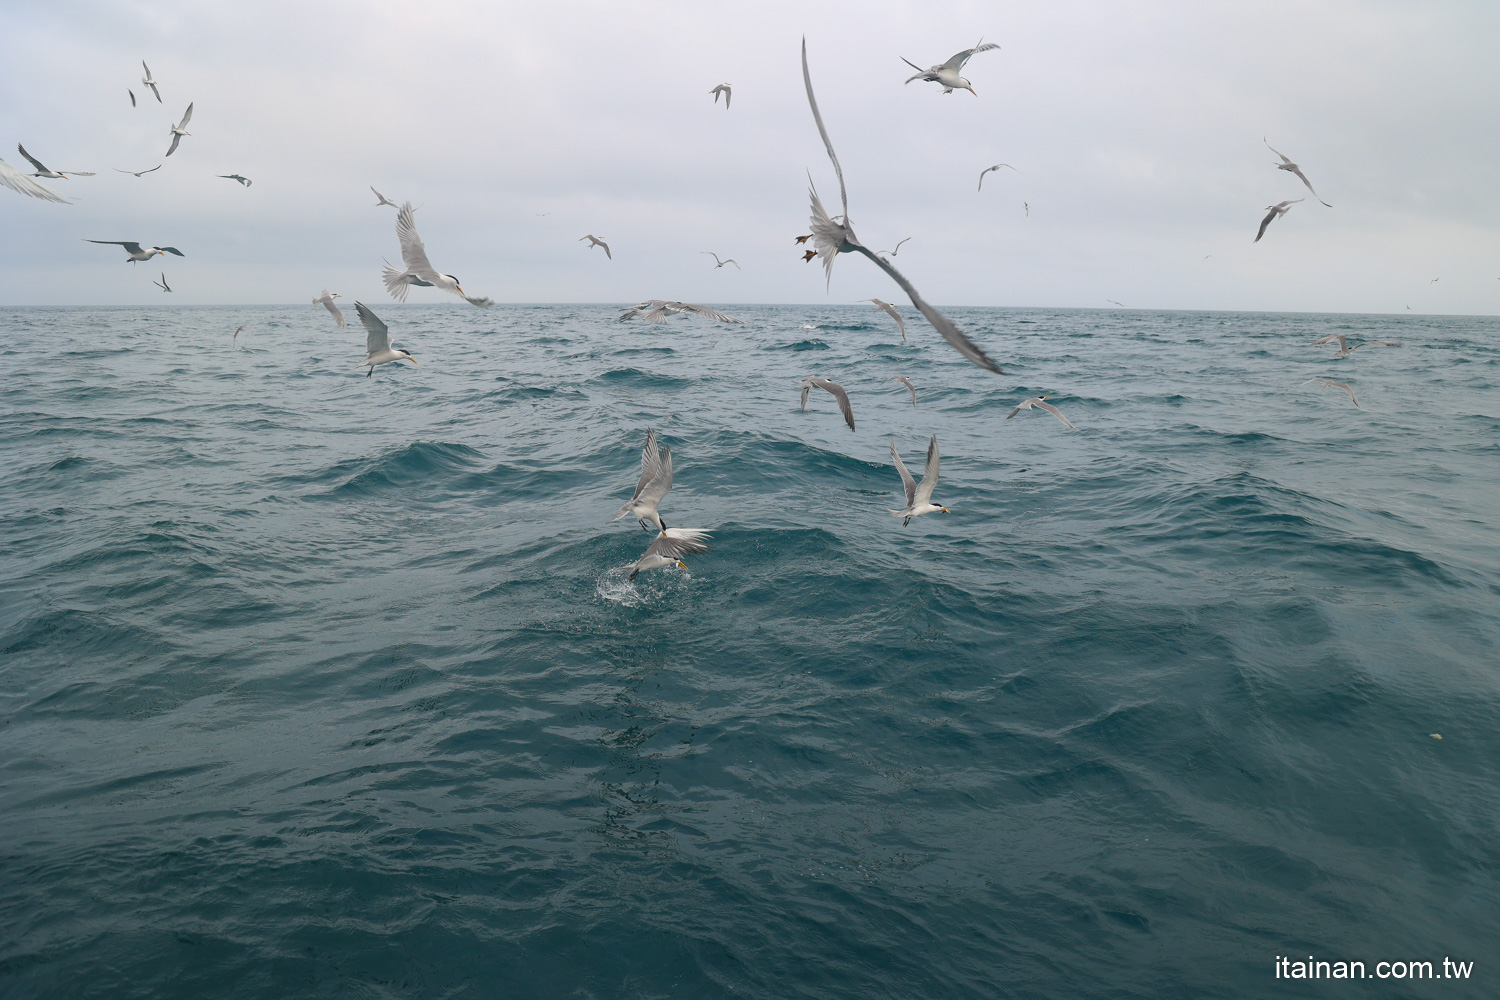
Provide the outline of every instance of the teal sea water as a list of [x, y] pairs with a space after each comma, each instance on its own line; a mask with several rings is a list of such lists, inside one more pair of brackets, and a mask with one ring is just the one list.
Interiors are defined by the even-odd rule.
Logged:
[[[1481, 318], [961, 309], [951, 315], [1012, 374], [1000, 378], [967, 364], [914, 315], [906, 346], [887, 317], [861, 306], [725, 308], [748, 325], [619, 323], [609, 306], [399, 306], [371, 303], [421, 364], [362, 375], [363, 336], [313, 307], [4, 309], [0, 320], [0, 996], [20, 998], [543, 997], [1494, 997], [1500, 983], [1500, 320]], [[673, 448], [677, 485], [662, 508], [670, 525], [711, 529], [713, 551], [628, 583], [621, 571], [650, 540], [631, 520], [608, 520], [631, 493], [647, 427]], [[1471, 980], [1337, 984], [1276, 979], [1278, 956], [1327, 960], [1476, 961]], [[943, 451], [938, 513], [901, 527], [891, 440], [916, 473], [932, 433]], [[859, 428], [851, 434], [824, 392], [799, 413], [795, 380], [813, 373], [845, 384]], [[1336, 362], [1307, 342], [1330, 333], [1403, 342]], [[1035, 411], [1004, 419], [1017, 401], [1047, 392], [1080, 430]], [[1297, 384], [1319, 374], [1351, 383], [1363, 409], [1337, 390]]]

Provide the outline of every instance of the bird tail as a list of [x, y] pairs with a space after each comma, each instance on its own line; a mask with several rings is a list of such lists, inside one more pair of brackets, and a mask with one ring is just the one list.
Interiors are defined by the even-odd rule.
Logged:
[[396, 269], [387, 261], [382, 272], [382, 279], [389, 293], [396, 299], [405, 302], [410, 283], [410, 276], [405, 272]]

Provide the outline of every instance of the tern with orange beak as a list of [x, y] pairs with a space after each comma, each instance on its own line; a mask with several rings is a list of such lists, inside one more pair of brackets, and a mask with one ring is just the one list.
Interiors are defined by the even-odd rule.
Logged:
[[946, 507], [931, 503], [931, 499], [939, 474], [940, 458], [936, 436], [930, 438], [923, 478], [920, 485], [916, 484], [902, 461], [893, 440], [890, 449], [895, 466], [901, 477], [906, 497], [906, 507], [901, 510], [890, 510], [891, 515], [903, 518], [903, 526], [909, 525], [911, 518], [936, 511], [949, 512]]
[[964, 89], [978, 96], [968, 80], [958, 74], [972, 55], [978, 52], [1001, 48], [997, 43], [985, 43], [981, 40], [975, 47], [958, 52], [942, 64], [935, 65], [925, 70], [901, 56], [902, 61], [919, 71], [904, 82], [908, 84], [916, 80], [936, 82], [942, 86], [944, 94], [950, 94], [956, 89]]

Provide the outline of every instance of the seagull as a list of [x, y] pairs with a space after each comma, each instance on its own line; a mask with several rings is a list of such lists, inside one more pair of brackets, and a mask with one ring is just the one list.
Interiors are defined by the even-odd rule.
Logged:
[[1441, 278], [1432, 278], [1429, 283], [1434, 283], [1438, 282]]
[[709, 549], [704, 540], [710, 537], [708, 532], [697, 529], [680, 529], [675, 528], [665, 530], [658, 534], [641, 558], [625, 568], [630, 570], [628, 579], [632, 581], [643, 571], [671, 566], [684, 570], [688, 567], [680, 558], [685, 555], [703, 553]]
[[605, 250], [607, 258], [612, 260], [612, 254], [609, 247], [605, 242], [590, 234], [580, 238], [579, 242], [585, 240], [591, 241], [586, 249], [591, 249], [596, 246], [601, 247]]
[[905, 80], [907, 84], [916, 80], [936, 82], [942, 86], [944, 95], [956, 89], [965, 89], [976, 95], [967, 79], [960, 76], [959, 72], [974, 53], [1000, 48], [996, 43], [983, 43], [982, 39], [974, 48], [964, 50], [950, 57], [945, 63], [933, 66], [925, 70], [901, 56], [902, 60], [919, 72]]
[[370, 185], [370, 190], [375, 194], [378, 200], [375, 207], [379, 207], [384, 205], [388, 205], [392, 207], [397, 207], [394, 202], [389, 200]]
[[979, 184], [977, 190], [982, 190], [982, 183], [985, 176], [988, 172], [996, 171], [1001, 168], [1005, 167], [1019, 173], [1014, 167], [1006, 163], [1000, 163], [984, 169], [979, 176]]
[[1334, 334], [1316, 340], [1308, 346], [1318, 346], [1337, 341], [1340, 349], [1331, 358], [1338, 359], [1353, 355], [1358, 349], [1368, 346], [1400, 346], [1400, 342], [1394, 341], [1378, 341], [1362, 342], [1352, 346], [1348, 345], [1345, 335], [1339, 334]]
[[371, 375], [377, 365], [409, 359], [415, 365], [418, 361], [405, 349], [391, 349], [388, 327], [371, 311], [362, 303], [356, 300], [355, 305], [358, 316], [367, 331], [367, 357], [361, 366], [368, 366], [367, 378]]
[[171, 128], [171, 144], [165, 156], [170, 156], [177, 149], [181, 137], [192, 134], [184, 131], [192, 116], [194, 104], [190, 103], [180, 123]]
[[4, 161], [0, 159], [0, 184], [20, 194], [54, 202], [71, 204], [69, 200]]
[[184, 253], [174, 247], [152, 247], [143, 249], [140, 243], [129, 241], [111, 241], [87, 240], [85, 241], [101, 244], [122, 246], [127, 254], [127, 260], [133, 263], [149, 260], [153, 256], [169, 253], [182, 257], [186, 257]]
[[1107, 298], [1106, 301], [1118, 307], [1126, 308], [1124, 304], [1116, 300], [1111, 299]]
[[325, 288], [322, 292], [321, 296], [313, 299], [311, 304], [322, 305], [331, 313], [340, 329], [346, 327], [347, 323], [341, 311], [332, 300], [342, 296], [338, 293], [331, 293]]
[[235, 174], [233, 175], [215, 175], [221, 178], [234, 180], [240, 183], [247, 188], [252, 184], [251, 180], [242, 176], [242, 175]]
[[159, 282], [153, 280], [153, 284], [161, 288], [165, 292], [169, 293], [173, 291], [169, 286], [166, 281], [164, 272], [162, 272], [161, 279]]
[[1298, 164], [1294, 163], [1284, 154], [1272, 147], [1266, 142], [1267, 147], [1279, 156], [1282, 162], [1276, 165], [1278, 169], [1288, 171], [1292, 173], [1301, 180], [1314, 197], [1327, 207], [1333, 207], [1319, 197], [1311, 184], [1300, 169]]
[[1025, 214], [1029, 219], [1029, 203], [1023, 201], [1023, 209], [1025, 210]]
[[58, 171], [49, 169], [25, 150], [23, 145], [18, 143], [18, 150], [24, 158], [30, 162], [37, 170], [32, 176], [40, 178], [55, 179], [67, 179], [70, 175], [81, 176], [95, 176], [94, 172], [76, 171]]
[[665, 324], [668, 314], [691, 314], [700, 315], [717, 322], [744, 325], [745, 321], [734, 318], [710, 307], [674, 301], [658, 300], [648, 300], [630, 308], [619, 317], [621, 321], [638, 317], [649, 323]]
[[132, 107], [137, 107], [137, 102], [133, 90], [127, 89], [127, 92], [129, 96], [131, 101]]
[[232, 346], [237, 340], [237, 335], [241, 332], [246, 328], [245, 325], [239, 325], [236, 329], [232, 338]]
[[1261, 223], [1258, 233], [1253, 242], [1258, 242], [1273, 219], [1288, 212], [1291, 205], [1305, 200], [1300, 198], [1295, 200], [1283, 201], [1273, 206], [1267, 206], [1268, 214]]
[[853, 232], [847, 209], [847, 195], [840, 166], [818, 109], [810, 80], [804, 36], [802, 46], [802, 65], [805, 87], [812, 113], [839, 181], [843, 209], [842, 222], [834, 223], [825, 210], [809, 177], [810, 189], [812, 236], [817, 256], [822, 256], [827, 280], [831, 283], [831, 272], [835, 257], [841, 252], [858, 252], [863, 254], [897, 283], [932, 326], [956, 349], [973, 363], [996, 373], [1004, 374], [1001, 368], [994, 362], [953, 323], [926, 302], [912, 284], [890, 263], [861, 244]]
[[641, 473], [632, 498], [623, 505], [611, 521], [618, 520], [628, 514], [635, 517], [643, 530], [651, 530], [647, 522], [654, 523], [658, 531], [663, 532], [667, 530], [658, 512], [658, 505], [673, 486], [673, 465], [669, 446], [659, 450], [654, 429], [649, 429], [641, 455]]
[[[908, 237], [899, 241], [894, 249], [887, 251], [877, 251], [877, 254], [887, 254], [893, 257], [897, 255], [900, 245], [912, 238]], [[808, 237], [804, 237], [797, 242], [800, 242]]]
[[1345, 391], [1357, 407], [1362, 408], [1353, 390], [1348, 384], [1322, 377], [1316, 377], [1299, 384], [1304, 385], [1311, 383], [1317, 383], [1326, 387], [1335, 387]]
[[1050, 413], [1070, 429], [1077, 429], [1060, 411], [1057, 407], [1044, 401], [1048, 397], [1042, 396], [1028, 399], [1016, 406], [1007, 416], [1007, 420], [1013, 417], [1023, 409], [1039, 408]]
[[400, 272], [387, 262], [383, 272], [384, 283], [392, 297], [404, 302], [410, 285], [432, 286], [458, 295], [475, 306], [492, 306], [492, 300], [486, 297], [470, 297], [465, 294], [458, 279], [454, 275], [438, 273], [428, 260], [424, 245], [415, 228], [411, 202], [404, 203], [398, 213], [396, 230], [405, 270]]
[[894, 306], [878, 298], [871, 298], [862, 301], [868, 301], [874, 304], [875, 308], [884, 312], [891, 316], [896, 322], [903, 338], [903, 343], [908, 343], [904, 321]]
[[158, 164], [157, 166], [139, 172], [127, 170], [119, 168], [111, 168], [118, 172], [122, 172], [131, 174], [138, 178], [142, 176], [146, 173], [153, 172], [160, 169], [162, 165]]
[[824, 389], [832, 394], [836, 399], [846, 422], [851, 431], [855, 430], [855, 424], [849, 399], [844, 387], [825, 378], [811, 376], [801, 380], [797, 383], [801, 390], [800, 408], [804, 413], [811, 388], [815, 387]]
[[894, 380], [903, 383], [910, 392], [912, 401], [914, 408], [917, 407], [916, 395], [913, 383], [908, 376], [900, 375], [888, 377], [888, 380]]
[[157, 87], [157, 82], [152, 78], [152, 74], [144, 60], [142, 64], [145, 71], [145, 75], [142, 79], [142, 84], [149, 87], [160, 104], [162, 100]]
[[732, 95], [732, 86], [728, 83], [720, 83], [710, 93], [715, 97], [715, 104], [717, 104], [719, 95], [722, 92], [724, 96], [726, 109], [728, 111]]
[[699, 254], [707, 254], [715, 257], [716, 265], [716, 269], [721, 268], [727, 264], [733, 263], [737, 269], [743, 270], [736, 260], [729, 258], [721, 260], [718, 258], [716, 253], [705, 251]]
[[906, 497], [906, 509], [889, 511], [895, 516], [903, 518], [903, 526], [909, 525], [911, 518], [936, 511], [949, 512], [945, 506], [931, 504], [930, 499], [938, 479], [940, 459], [936, 435], [930, 438], [923, 478], [920, 487], [916, 484], [900, 458], [893, 441], [890, 447], [895, 466], [901, 477]]

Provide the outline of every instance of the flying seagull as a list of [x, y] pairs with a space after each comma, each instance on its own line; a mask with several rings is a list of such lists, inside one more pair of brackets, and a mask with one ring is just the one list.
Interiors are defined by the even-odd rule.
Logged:
[[921, 485], [917, 485], [903, 463], [893, 441], [890, 447], [895, 466], [901, 477], [906, 497], [906, 509], [889, 511], [895, 516], [903, 518], [903, 526], [909, 525], [911, 518], [936, 511], [948, 512], [948, 508], [929, 502], [939, 476], [940, 459], [936, 435], [932, 435], [929, 443], [925, 468]]
[[715, 104], [717, 104], [719, 95], [722, 91], [724, 97], [726, 110], [728, 111], [732, 95], [732, 86], [728, 83], [720, 83], [710, 93], [715, 97]]
[[153, 280], [153, 284], [160, 288], [165, 292], [172, 292], [172, 290], [169, 286], [166, 281], [164, 272], [162, 272], [160, 282]]
[[359, 366], [368, 366], [367, 378], [372, 375], [376, 366], [405, 359], [417, 364], [416, 359], [405, 349], [391, 349], [388, 327], [371, 311], [361, 302], [355, 301], [356, 311], [361, 322], [367, 330], [367, 358]]
[[716, 263], [716, 269], [731, 263], [735, 265], [737, 269], [742, 270], [741, 266], [732, 258], [720, 260], [715, 252], [704, 251], [699, 253], [714, 256]]
[[127, 89], [127, 92], [130, 98], [131, 103], [133, 107], [137, 107], [137, 102], [133, 90]]
[[186, 257], [183, 253], [174, 247], [152, 247], [143, 249], [140, 243], [132, 241], [113, 241], [87, 240], [86, 241], [101, 244], [122, 246], [127, 254], [127, 260], [133, 263], [149, 260], [152, 256], [170, 253], [180, 257]]
[[171, 144], [165, 156], [170, 156], [178, 147], [181, 137], [192, 134], [186, 131], [186, 127], [191, 119], [193, 111], [193, 103], [189, 103], [181, 122], [171, 128]]
[[914, 408], [917, 407], [916, 393], [912, 382], [909, 377], [902, 375], [888, 377], [888, 380], [894, 380], [903, 383], [910, 392], [912, 401]]
[[1314, 197], [1327, 207], [1333, 207], [1321, 199], [1298, 165], [1292, 161], [1284, 154], [1272, 147], [1266, 142], [1267, 147], [1283, 161], [1276, 165], [1278, 169], [1288, 171], [1292, 173], [1301, 180]]
[[118, 172], [122, 172], [131, 174], [138, 178], [142, 176], [146, 173], [153, 172], [160, 169], [162, 165], [158, 164], [157, 166], [139, 172], [127, 170], [119, 168], [111, 168]]
[[1013, 417], [1023, 409], [1039, 408], [1050, 413], [1070, 429], [1077, 429], [1060, 411], [1057, 407], [1045, 401], [1047, 396], [1029, 398], [1017, 406], [1006, 416], [1007, 420]]
[[851, 431], [855, 430], [855, 424], [849, 399], [844, 387], [825, 378], [811, 376], [800, 380], [797, 384], [801, 390], [800, 409], [805, 411], [811, 388], [815, 387], [824, 389], [834, 396], [837, 401], [846, 423]]
[[977, 96], [969, 81], [958, 74], [972, 54], [999, 48], [997, 43], [983, 43], [982, 39], [975, 47], [956, 53], [943, 64], [935, 65], [925, 70], [901, 56], [902, 61], [919, 71], [904, 82], [908, 83], [917, 80], [936, 82], [942, 86], [944, 95], [956, 89], [966, 89]]
[[1004, 167], [1011, 169], [1019, 173], [1014, 167], [1006, 163], [1000, 163], [984, 169], [979, 176], [979, 184], [977, 190], [982, 190], [982, 186], [983, 180], [986, 174]]
[[805, 87], [814, 119], [839, 181], [843, 211], [842, 222], [835, 223], [825, 210], [810, 179], [810, 190], [812, 234], [816, 255], [822, 257], [827, 279], [831, 283], [831, 272], [835, 257], [842, 252], [858, 252], [863, 254], [897, 283], [927, 320], [952, 346], [973, 363], [999, 374], [1005, 373], [952, 322], [927, 303], [911, 283], [888, 261], [871, 251], [859, 242], [853, 231], [847, 208], [847, 195], [840, 165], [819, 112], [811, 84], [804, 37], [802, 44], [802, 65]]
[[1353, 390], [1348, 384], [1322, 377], [1316, 377], [1299, 384], [1304, 385], [1311, 383], [1317, 383], [1325, 387], [1335, 387], [1345, 391], [1357, 407], [1362, 408]]
[[1261, 222], [1258, 233], [1253, 242], [1258, 242], [1264, 234], [1268, 226], [1275, 218], [1288, 212], [1291, 205], [1305, 200], [1300, 198], [1295, 200], [1283, 201], [1273, 206], [1267, 206], [1268, 214]]
[[153, 78], [148, 65], [143, 61], [142, 65], [145, 70], [145, 75], [142, 79], [142, 84], [150, 88], [160, 104], [162, 101], [156, 82]]
[[331, 293], [325, 288], [320, 296], [312, 300], [312, 305], [322, 305], [329, 311], [340, 328], [346, 327], [346, 321], [341, 311], [332, 300], [342, 296], [338, 293]]
[[423, 242], [415, 229], [412, 206], [409, 201], [404, 203], [398, 213], [396, 230], [405, 270], [400, 272], [387, 262], [383, 272], [383, 281], [391, 296], [404, 302], [410, 286], [431, 286], [456, 294], [472, 304], [480, 307], [492, 305], [492, 300], [486, 297], [469, 297], [464, 292], [458, 279], [454, 275], [438, 273], [428, 260]]
[[1348, 345], [1345, 335], [1341, 334], [1334, 334], [1316, 340], [1308, 346], [1319, 346], [1337, 341], [1340, 349], [1330, 358], [1337, 359], [1343, 358], [1353, 355], [1358, 349], [1368, 346], [1400, 346], [1400, 342], [1383, 340], [1358, 343], [1352, 346]]
[[1023, 202], [1023, 208], [1025, 211], [1025, 215], [1029, 218], [1029, 202]]
[[58, 171], [49, 169], [25, 150], [23, 145], [18, 143], [18, 150], [24, 158], [30, 162], [35, 168], [34, 177], [52, 179], [67, 179], [70, 175], [83, 176], [94, 176], [94, 172], [76, 171]]
[[[877, 254], [893, 256], [898, 255], [899, 247], [905, 242], [910, 240], [912, 238], [908, 237], [901, 240], [897, 243], [895, 248], [887, 251], [877, 251]], [[805, 237], [801, 239], [807, 239]]]
[[384, 205], [388, 205], [392, 207], [397, 207], [394, 202], [387, 199], [379, 192], [370, 185], [370, 190], [375, 194], [378, 200], [376, 208]]
[[608, 246], [605, 242], [590, 234], [580, 238], [579, 242], [585, 240], [591, 241], [586, 249], [591, 249], [596, 246], [601, 247], [605, 250], [607, 258], [612, 260], [612, 254]]
[[72, 204], [68, 200], [56, 192], [34, 180], [26, 174], [0, 159], [0, 184], [20, 194], [54, 202]]
[[237, 174], [232, 175], [215, 175], [225, 179], [230, 179], [240, 183], [247, 188], [253, 183], [249, 179]]
[[888, 314], [895, 320], [901, 333], [903, 339], [903, 343], [908, 343], [904, 321], [894, 306], [878, 298], [871, 298], [863, 301], [868, 301], [874, 304], [875, 308]]
[[1118, 307], [1127, 308], [1123, 303], [1116, 300], [1111, 299], [1107, 298], [1106, 301]]
[[744, 325], [745, 321], [734, 318], [710, 307], [674, 301], [658, 300], [652, 299], [629, 308], [620, 317], [621, 321], [639, 317], [647, 323], [665, 323], [668, 315], [685, 314], [699, 315], [717, 322]]
[[240, 325], [235, 329], [232, 339], [232, 346], [237, 340], [237, 335], [241, 332], [246, 328], [245, 325]]
[[643, 530], [651, 531], [648, 522], [655, 524], [658, 531], [665, 531], [666, 527], [658, 512], [658, 505], [673, 486], [673, 469], [670, 447], [659, 449], [654, 429], [649, 429], [641, 455], [641, 472], [634, 494], [611, 520], [618, 520], [628, 514], [635, 517]]
[[630, 570], [628, 578], [632, 582], [641, 571], [674, 566], [679, 569], [688, 569], [681, 556], [706, 552], [709, 548], [703, 541], [709, 537], [709, 533], [698, 529], [682, 529], [675, 528], [665, 530], [658, 534], [641, 558], [625, 568]]

